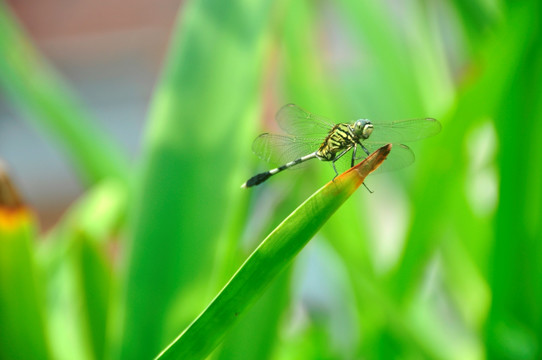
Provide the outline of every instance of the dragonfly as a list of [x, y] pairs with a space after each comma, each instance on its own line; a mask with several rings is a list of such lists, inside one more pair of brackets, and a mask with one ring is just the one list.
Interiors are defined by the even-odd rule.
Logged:
[[[403, 142], [413, 142], [433, 136], [440, 132], [442, 126], [438, 120], [431, 118], [419, 118], [389, 122], [372, 122], [368, 119], [359, 119], [350, 123], [335, 123], [324, 117], [309, 112], [294, 104], [287, 104], [278, 111], [276, 118], [278, 124], [288, 135], [265, 133], [258, 136], [254, 141], [252, 147], [253, 152], [261, 159], [278, 167], [255, 175], [245, 182], [241, 187], [248, 188], [261, 184], [272, 176], [291, 168], [298, 168], [311, 159], [316, 159], [331, 163], [335, 172], [335, 178], [339, 173], [336, 169], [345, 170], [354, 166], [356, 161], [364, 158], [377, 149], [389, 143], [394, 145], [388, 157], [376, 172], [382, 172], [395, 170], [408, 166], [414, 162], [415, 156], [411, 149]], [[346, 156], [350, 151], [352, 155]]]

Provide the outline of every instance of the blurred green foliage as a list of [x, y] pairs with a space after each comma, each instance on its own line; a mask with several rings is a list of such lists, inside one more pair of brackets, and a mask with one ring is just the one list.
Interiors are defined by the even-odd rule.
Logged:
[[36, 50], [5, 4], [0, 2], [0, 86], [9, 103], [62, 149], [89, 189], [40, 242], [31, 216], [16, 222], [0, 222], [0, 358], [111, 359], [153, 358], [180, 334], [208, 304], [261, 240], [310, 194], [332, 178], [332, 169], [319, 163], [305, 171], [287, 172], [252, 190], [239, 190], [239, 184], [265, 167], [250, 152], [251, 141], [261, 130], [276, 130], [271, 114], [289, 101], [340, 122], [365, 117], [379, 121], [431, 115], [444, 123], [441, 135], [412, 146], [418, 156], [414, 167], [394, 174], [371, 177], [366, 182], [376, 193], [358, 192], [338, 210], [288, 270], [282, 274], [211, 355], [215, 359], [347, 359], [355, 358], [532, 359], [542, 358], [542, 98], [542, 3], [538, 1], [322, 1], [238, 1], [198, 0], [182, 4], [164, 67], [153, 97], [144, 146], [137, 171], [131, 170], [118, 146], [94, 122], [80, 100]]

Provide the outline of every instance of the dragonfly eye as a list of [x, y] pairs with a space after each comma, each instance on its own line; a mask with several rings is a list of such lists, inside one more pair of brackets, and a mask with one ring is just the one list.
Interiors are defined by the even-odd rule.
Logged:
[[365, 119], [360, 119], [355, 122], [354, 127], [354, 131], [357, 136], [363, 139], [367, 139], [371, 134], [373, 130], [373, 126], [371, 122], [369, 120]]
[[364, 139], [368, 139], [372, 133], [374, 128], [371, 122], [367, 121], [364, 126], [362, 132], [362, 136]]

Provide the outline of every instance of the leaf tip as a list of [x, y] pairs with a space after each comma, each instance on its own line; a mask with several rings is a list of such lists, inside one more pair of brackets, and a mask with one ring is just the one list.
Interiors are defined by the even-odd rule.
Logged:
[[352, 168], [361, 175], [365, 177], [378, 168], [386, 158], [389, 154], [392, 148], [392, 144], [386, 144], [372, 153], [368, 157], [358, 164]]
[[16, 189], [13, 185], [10, 179], [6, 165], [0, 160], [0, 207], [11, 208], [15, 208], [22, 207], [23, 203]]
[[379, 148], [358, 164], [339, 176], [335, 181], [346, 181], [351, 184], [356, 188], [363, 183], [364, 179], [372, 172], [378, 168], [386, 158], [391, 150], [392, 146], [391, 144], [387, 144], [380, 148]]
[[0, 160], [0, 232], [8, 230], [16, 229], [24, 223], [30, 222], [31, 217], [31, 213], [27, 207], [24, 204], [10, 178], [5, 164]]

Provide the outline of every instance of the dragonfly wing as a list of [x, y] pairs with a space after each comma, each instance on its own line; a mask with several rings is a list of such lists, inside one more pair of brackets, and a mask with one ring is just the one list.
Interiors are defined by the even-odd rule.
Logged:
[[[392, 171], [404, 168], [415, 162], [415, 156], [412, 150], [407, 146], [403, 144], [393, 144], [391, 151], [384, 161], [374, 172], [376, 174]], [[387, 143], [362, 142], [370, 153], [372, 153]], [[363, 150], [358, 147], [356, 156], [358, 159], [356, 163], [367, 156]]]
[[[275, 166], [280, 166], [316, 151], [320, 145], [321, 140], [303, 138], [291, 136], [265, 133], [257, 137], [254, 141], [252, 147], [254, 153], [261, 159]], [[299, 168], [302, 164], [301, 163], [292, 168]]]
[[432, 118], [420, 118], [416, 119], [403, 120], [387, 123], [373, 123], [374, 129], [370, 137], [369, 138], [370, 142], [389, 143], [400, 143], [417, 141], [435, 135], [440, 132], [441, 128], [440, 122]]
[[278, 111], [276, 116], [276, 120], [280, 127], [290, 135], [308, 138], [317, 138], [323, 140], [327, 135], [334, 125], [332, 122], [325, 118], [311, 113], [294, 104], [287, 104]]
[[[412, 164], [415, 160], [415, 155], [409, 147], [403, 144], [393, 144], [392, 150], [385, 160], [373, 173], [378, 174], [398, 170], [406, 167]], [[353, 150], [351, 150], [335, 161], [335, 167], [338, 173], [340, 174], [350, 168], [352, 163]], [[372, 153], [387, 143], [368, 143], [364, 142], [363, 144], [371, 154]], [[355, 165], [367, 157], [367, 154], [358, 145], [356, 152], [356, 157], [354, 163]]]

